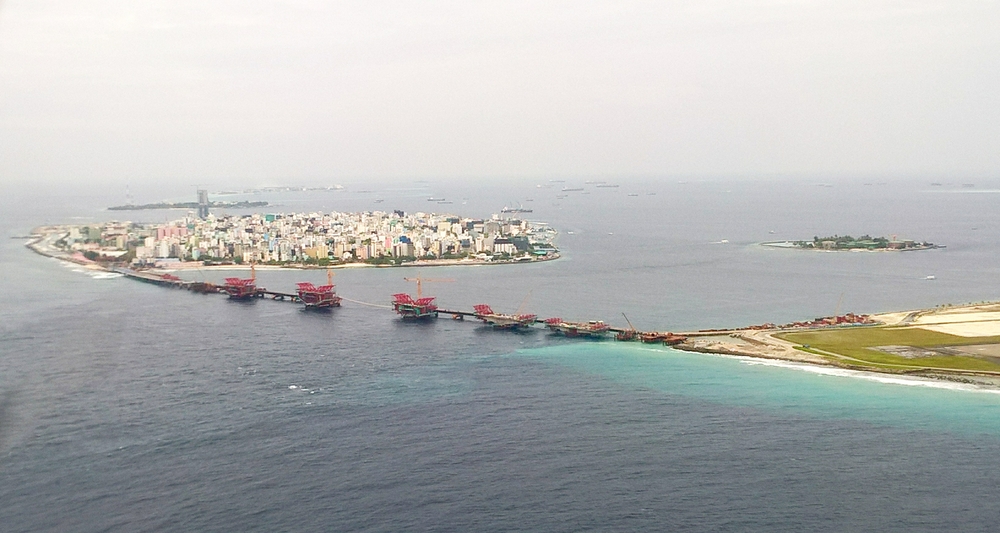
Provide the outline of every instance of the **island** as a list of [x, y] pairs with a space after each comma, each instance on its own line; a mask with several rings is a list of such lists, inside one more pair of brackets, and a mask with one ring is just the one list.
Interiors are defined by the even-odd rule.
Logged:
[[490, 218], [471, 218], [448, 214], [418, 212], [410, 214], [397, 210], [354, 213], [260, 213], [249, 215], [208, 215], [203, 218], [188, 216], [162, 225], [112, 221], [103, 224], [54, 226], [37, 229], [31, 247], [40, 253], [81, 263], [91, 262], [107, 267], [176, 269], [249, 265], [297, 268], [317, 268], [355, 266], [425, 266], [467, 264], [496, 264], [546, 261], [559, 258], [558, 250], [553, 244], [557, 232], [543, 223], [534, 223], [506, 214], [495, 214]]
[[981, 302], [958, 305], [942, 305], [934, 308], [866, 315], [843, 315], [781, 325], [765, 324], [728, 330], [706, 330], [684, 333], [687, 339], [674, 348], [688, 351], [790, 361], [845, 369], [939, 379], [995, 388], [1000, 386], [1000, 302]]
[[824, 237], [815, 236], [811, 241], [806, 240], [788, 241], [775, 241], [762, 243], [762, 245], [774, 247], [832, 251], [903, 251], [937, 249], [945, 247], [928, 242], [922, 242], [906, 239], [902, 240], [894, 238], [876, 237], [865, 235], [856, 238], [849, 235], [836, 235]]
[[230, 202], [212, 201], [205, 204], [200, 204], [197, 202], [164, 202], [145, 204], [130, 204], [108, 207], [108, 211], [127, 211], [148, 210], [171, 209], [198, 209], [198, 207], [240, 209], [251, 209], [269, 206], [267, 201], [246, 201]]

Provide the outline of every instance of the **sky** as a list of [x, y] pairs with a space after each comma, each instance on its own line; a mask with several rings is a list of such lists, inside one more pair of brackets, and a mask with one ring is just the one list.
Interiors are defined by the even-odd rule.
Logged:
[[1000, 2], [951, 0], [571, 1], [378, 1], [0, 0], [0, 182], [107, 183], [173, 180], [257, 184], [379, 178], [509, 179], [516, 177], [617, 176], [829, 177], [884, 176], [996, 177], [1000, 169]]

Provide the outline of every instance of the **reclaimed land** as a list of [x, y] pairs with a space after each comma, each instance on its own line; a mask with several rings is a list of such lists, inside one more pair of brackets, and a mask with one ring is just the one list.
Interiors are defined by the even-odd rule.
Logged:
[[724, 332], [694, 332], [676, 348], [691, 351], [783, 360], [892, 374], [906, 374], [1000, 388], [1000, 303], [993, 302], [873, 315], [866, 318], [879, 324], [863, 325], [799, 327], [754, 327]]
[[[870, 327], [777, 333], [778, 338], [794, 343], [800, 349], [854, 366], [870, 367], [879, 370], [930, 370], [986, 372], [1000, 372], [1000, 363], [990, 358], [959, 355], [955, 347], [1000, 344], [1000, 336], [976, 337], [965, 337], [932, 331], [919, 327], [878, 326]], [[908, 357], [877, 349], [881, 347], [904, 347], [924, 349], [921, 353], [926, 355]]]

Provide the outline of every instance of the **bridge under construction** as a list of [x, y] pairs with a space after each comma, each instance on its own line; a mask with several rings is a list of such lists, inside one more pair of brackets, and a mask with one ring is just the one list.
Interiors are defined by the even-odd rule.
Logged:
[[324, 298], [337, 303], [325, 307], [340, 306], [341, 300], [368, 306], [392, 309], [404, 320], [423, 320], [444, 317], [456, 320], [475, 319], [489, 326], [499, 329], [519, 329], [539, 325], [546, 327], [553, 333], [569, 337], [592, 338], [605, 338], [608, 334], [621, 341], [639, 341], [650, 343], [677, 344], [686, 340], [686, 335], [661, 332], [643, 332], [635, 330], [630, 323], [628, 328], [615, 327], [598, 320], [579, 322], [565, 321], [561, 318], [540, 319], [535, 315], [516, 314], [510, 315], [496, 313], [486, 304], [477, 304], [475, 312], [440, 308], [434, 303], [435, 297], [423, 297], [422, 284], [426, 282], [449, 282], [454, 280], [419, 278], [403, 278], [417, 283], [417, 298], [413, 299], [410, 295], [403, 293], [394, 295], [390, 306], [357, 301], [334, 295], [332, 282], [318, 288], [306, 283], [300, 283], [297, 293], [274, 291], [258, 286], [252, 269], [251, 278], [226, 278], [226, 283], [221, 285], [207, 282], [185, 280], [167, 273], [161, 274], [125, 268], [114, 268], [114, 272], [135, 280], [164, 287], [206, 294], [228, 294], [230, 298], [243, 300], [268, 299], [303, 304], [310, 308], [310, 301], [316, 301], [315, 291], [322, 292]]

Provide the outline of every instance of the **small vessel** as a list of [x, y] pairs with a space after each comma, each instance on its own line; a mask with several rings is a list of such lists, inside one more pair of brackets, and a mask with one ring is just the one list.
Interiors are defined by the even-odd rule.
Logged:
[[485, 304], [479, 304], [474, 306], [475, 312], [475, 317], [488, 325], [498, 329], [521, 329], [528, 328], [536, 322], [537, 315], [531, 314], [504, 314], [494, 312], [490, 306]]
[[563, 321], [561, 318], [550, 318], [545, 320], [545, 325], [549, 328], [552, 333], [564, 335], [568, 337], [580, 337], [599, 338], [604, 336], [609, 330], [609, 326], [602, 321], [574, 322]]
[[598, 188], [617, 188], [620, 186], [617, 184], [612, 184], [602, 183], [595, 186]]
[[564, 192], [573, 192], [582, 191], [585, 189], [583, 188], [575, 188], [565, 187], [561, 190]]
[[533, 210], [529, 208], [525, 208], [519, 204], [515, 209], [515, 207], [505, 206], [501, 211], [501, 213], [533, 213]]
[[935, 280], [936, 278], [937, 277], [933, 275], [929, 275], [925, 277], [925, 280]]

